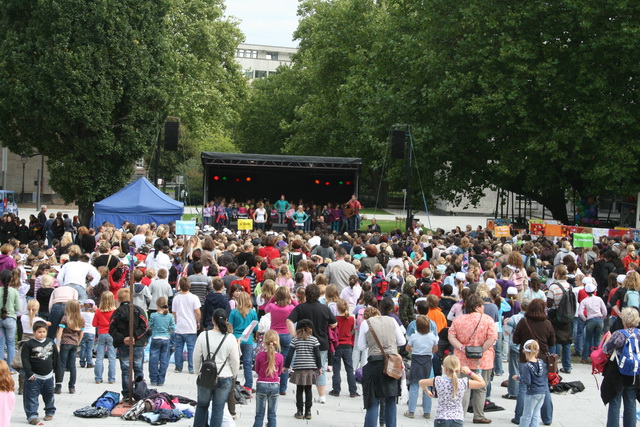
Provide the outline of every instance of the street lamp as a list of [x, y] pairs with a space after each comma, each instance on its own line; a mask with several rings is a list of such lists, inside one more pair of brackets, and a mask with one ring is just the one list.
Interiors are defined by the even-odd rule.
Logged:
[[21, 156], [22, 168], [22, 186], [20, 200], [21, 203], [24, 203], [24, 196], [25, 174], [25, 167], [29, 158], [30, 157], [22, 155], [24, 156]]

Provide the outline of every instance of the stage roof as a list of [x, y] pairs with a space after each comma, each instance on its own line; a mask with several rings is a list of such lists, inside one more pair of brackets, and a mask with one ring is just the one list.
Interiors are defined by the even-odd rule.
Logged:
[[214, 152], [203, 152], [201, 155], [203, 165], [216, 165], [256, 167], [293, 168], [331, 169], [354, 170], [359, 170], [363, 161], [359, 158], [327, 157], [307, 156], [276, 155], [258, 154], [228, 153]]

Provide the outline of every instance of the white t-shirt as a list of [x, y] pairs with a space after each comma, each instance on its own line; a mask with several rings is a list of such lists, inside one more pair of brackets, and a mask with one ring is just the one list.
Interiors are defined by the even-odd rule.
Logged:
[[[23, 333], [33, 335], [33, 332], [29, 316], [27, 315], [22, 315], [21, 318]], [[40, 321], [44, 322], [45, 320], [42, 318], [38, 316], [34, 316], [33, 321], [34, 324], [36, 321]]]
[[200, 308], [201, 306], [199, 298], [195, 295], [191, 293], [184, 294], [180, 293], [174, 296], [172, 307], [173, 312], [176, 318], [176, 323], [175, 334], [197, 334], [197, 324], [195, 310]]
[[257, 223], [261, 223], [266, 222], [266, 209], [262, 208], [259, 208], [255, 210], [255, 219]]

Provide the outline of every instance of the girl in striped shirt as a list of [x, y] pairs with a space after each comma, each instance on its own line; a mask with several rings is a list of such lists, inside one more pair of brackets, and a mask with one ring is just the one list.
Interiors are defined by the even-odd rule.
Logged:
[[[284, 365], [288, 370], [295, 353], [295, 360], [293, 366], [293, 372], [290, 377], [290, 382], [297, 385], [296, 398], [297, 411], [294, 418], [311, 420], [312, 394], [312, 385], [316, 383], [316, 377], [322, 373], [322, 367], [319, 346], [319, 341], [312, 334], [312, 324], [310, 320], [306, 319], [302, 319], [297, 322], [296, 331], [297, 335], [291, 341], [290, 349]], [[305, 396], [305, 400], [303, 403], [303, 392]]]

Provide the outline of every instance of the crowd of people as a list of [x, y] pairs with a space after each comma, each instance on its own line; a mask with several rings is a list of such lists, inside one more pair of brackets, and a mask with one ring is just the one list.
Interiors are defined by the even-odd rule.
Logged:
[[[203, 227], [193, 236], [176, 236], [174, 224], [103, 224], [93, 229], [74, 226], [50, 237], [47, 226], [23, 240], [2, 228], [0, 254], [0, 393], [7, 393], [0, 426], [8, 425], [15, 375], [28, 423], [39, 424], [39, 397], [44, 401], [44, 421], [55, 416], [55, 396], [64, 390], [75, 394], [77, 366], [93, 369], [96, 384], [103, 383], [106, 354], [108, 384], [114, 384], [119, 362], [123, 396], [129, 394], [129, 353], [133, 351], [133, 376], [147, 378], [151, 386], [163, 388], [172, 353], [177, 374], [185, 369], [198, 376], [195, 426], [220, 426], [225, 410], [235, 417], [234, 385], [236, 377], [256, 401], [255, 426], [274, 425], [290, 416], [277, 412], [278, 398], [295, 384], [296, 419], [312, 419], [311, 405], [327, 403], [327, 396], [363, 399], [364, 426], [396, 426], [398, 416], [416, 418], [420, 398], [423, 417], [443, 426], [462, 426], [468, 407], [474, 424], [492, 423], [484, 411], [490, 404], [492, 378], [505, 375], [506, 398], [516, 401], [513, 423], [524, 426], [549, 425], [553, 419], [553, 404], [548, 381], [560, 356], [559, 375], [570, 376], [575, 355], [581, 363], [589, 363], [592, 349], [599, 346], [603, 332], [608, 331], [602, 351], [615, 355], [603, 369], [602, 400], [608, 407], [608, 426], [618, 426], [622, 404], [624, 426], [635, 425], [638, 369], [622, 368], [621, 359], [640, 361], [631, 344], [639, 340], [640, 260], [631, 237], [601, 239], [591, 248], [573, 249], [570, 238], [550, 239], [514, 232], [511, 238], [495, 238], [485, 228], [382, 233], [378, 230], [342, 232], [323, 227], [274, 232], [256, 222], [254, 231], [231, 232], [212, 229], [205, 216]], [[407, 408], [397, 408], [405, 386], [408, 391]], [[144, 348], [149, 347], [148, 375], [144, 373]], [[129, 329], [131, 303], [134, 309], [132, 336]]]

